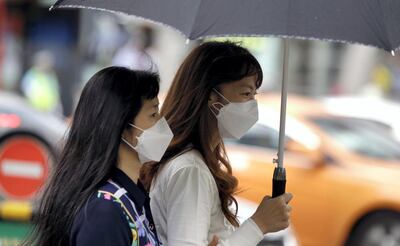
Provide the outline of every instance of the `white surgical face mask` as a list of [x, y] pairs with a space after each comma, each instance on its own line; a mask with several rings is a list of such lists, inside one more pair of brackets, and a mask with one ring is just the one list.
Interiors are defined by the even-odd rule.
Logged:
[[137, 145], [133, 146], [127, 141], [123, 137], [122, 139], [126, 144], [132, 148], [138, 153], [139, 159], [142, 164], [151, 161], [160, 161], [163, 156], [173, 137], [173, 134], [167, 122], [163, 116], [155, 125], [145, 130], [144, 130], [132, 124], [129, 125], [144, 132], [137, 138]]
[[[221, 137], [226, 138], [231, 138], [240, 139], [258, 120], [258, 105], [255, 99], [250, 100], [246, 102], [236, 103], [231, 102], [215, 89], [213, 90], [229, 103], [225, 105], [219, 102], [212, 104], [212, 107], [219, 112], [215, 115], [218, 121], [218, 127]], [[217, 105], [221, 105], [223, 108], [218, 109]], [[211, 111], [215, 114], [212, 108]]]

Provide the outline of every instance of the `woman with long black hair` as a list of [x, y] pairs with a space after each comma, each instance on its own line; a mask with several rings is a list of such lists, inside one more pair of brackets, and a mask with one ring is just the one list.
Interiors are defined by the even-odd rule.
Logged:
[[159, 245], [149, 206], [149, 198], [138, 178], [140, 169], [145, 162], [160, 160], [172, 138], [172, 133], [164, 118], [160, 117], [158, 109], [159, 76], [155, 74], [143, 71], [136, 71], [120, 67], [108, 67], [98, 72], [88, 81], [79, 100], [62, 154], [59, 161], [54, 167], [48, 183], [43, 192], [38, 209], [38, 215], [34, 220], [34, 229], [30, 238], [24, 245], [54, 246], [85, 245]]
[[177, 73], [160, 112], [167, 120], [175, 136], [161, 162], [143, 166], [142, 178], [150, 188], [151, 206], [159, 235], [164, 244], [175, 246], [194, 245], [198, 246], [207, 245], [216, 234], [219, 238], [219, 245], [255, 246], [262, 239], [264, 234], [281, 230], [289, 226], [289, 217], [291, 208], [288, 204], [292, 197], [289, 193], [276, 198], [265, 197], [252, 217], [247, 219], [242, 225], [238, 224], [236, 209], [230, 205], [237, 205], [234, 195], [239, 181], [234, 177], [224, 146], [223, 138], [240, 138], [258, 119], [258, 109], [255, 95], [263, 80], [263, 75], [260, 65], [253, 55], [246, 49], [230, 42], [205, 42], [193, 50], [184, 60]]

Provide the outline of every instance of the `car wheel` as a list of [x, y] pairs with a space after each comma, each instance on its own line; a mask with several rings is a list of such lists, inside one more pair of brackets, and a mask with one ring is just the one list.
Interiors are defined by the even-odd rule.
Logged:
[[383, 211], [381, 212], [377, 212], [370, 215], [361, 220], [359, 224], [354, 228], [346, 245], [347, 246], [400, 246], [400, 214], [398, 213], [387, 211]]

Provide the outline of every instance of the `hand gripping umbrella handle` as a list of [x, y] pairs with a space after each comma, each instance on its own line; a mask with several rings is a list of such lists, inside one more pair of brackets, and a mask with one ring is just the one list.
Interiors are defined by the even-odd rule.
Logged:
[[272, 197], [274, 198], [284, 194], [286, 189], [286, 172], [285, 168], [281, 167], [276, 167], [274, 171], [273, 180], [273, 184]]

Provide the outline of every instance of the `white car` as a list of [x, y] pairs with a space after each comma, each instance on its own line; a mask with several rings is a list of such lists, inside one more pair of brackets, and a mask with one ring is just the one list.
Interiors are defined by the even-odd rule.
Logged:
[[330, 113], [340, 116], [364, 119], [377, 126], [388, 131], [400, 142], [400, 103], [380, 98], [358, 97], [328, 97], [320, 99], [321, 101], [328, 111]]

